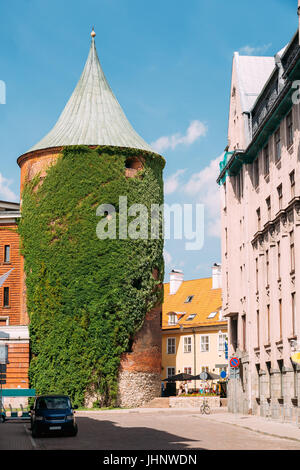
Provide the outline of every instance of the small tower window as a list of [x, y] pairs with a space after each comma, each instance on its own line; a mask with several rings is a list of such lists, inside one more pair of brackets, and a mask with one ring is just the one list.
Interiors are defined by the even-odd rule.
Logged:
[[139, 171], [143, 169], [143, 164], [142, 160], [137, 157], [130, 157], [126, 159], [125, 164], [125, 176], [128, 177], [134, 177], [137, 173]]

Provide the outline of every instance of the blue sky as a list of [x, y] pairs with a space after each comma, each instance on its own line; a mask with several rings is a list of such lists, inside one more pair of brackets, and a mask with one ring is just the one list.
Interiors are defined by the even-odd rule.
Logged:
[[257, 55], [273, 55], [289, 41], [297, 28], [297, 0], [231, 0], [227, 2], [219, 0], [190, 0], [186, 2], [175, 0], [63, 0], [17, 0], [10, 2], [0, 1], [0, 80], [5, 81], [7, 89], [6, 105], [0, 105], [0, 198], [6, 200], [19, 200], [19, 170], [15, 159], [44, 136], [55, 123], [78, 81], [88, 54], [91, 28], [95, 24], [97, 50], [107, 78], [129, 120], [141, 136], [161, 150], [167, 161], [165, 173], [166, 203], [205, 203], [205, 240], [203, 250], [185, 252], [185, 241], [166, 241], [166, 272], [175, 267], [185, 270], [185, 279], [210, 276], [212, 263], [220, 261], [219, 214], [218, 192], [215, 182], [218, 168], [216, 160], [227, 145], [227, 124], [232, 56], [234, 51]]

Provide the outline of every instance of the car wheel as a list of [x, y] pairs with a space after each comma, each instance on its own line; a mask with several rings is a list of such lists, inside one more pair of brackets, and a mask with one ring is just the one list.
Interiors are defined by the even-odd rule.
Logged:
[[40, 434], [37, 429], [36, 426], [33, 426], [32, 429], [32, 437], [35, 438], [39, 437], [40, 435]]
[[78, 429], [77, 424], [72, 431], [71, 430], [70, 436], [75, 437], [76, 436], [78, 432]]

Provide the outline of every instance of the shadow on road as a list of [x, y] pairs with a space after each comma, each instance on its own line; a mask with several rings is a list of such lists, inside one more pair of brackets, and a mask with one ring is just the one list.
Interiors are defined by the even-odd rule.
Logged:
[[199, 440], [192, 441], [183, 437], [163, 431], [145, 427], [122, 427], [113, 421], [92, 419], [87, 417], [77, 417], [78, 429], [79, 429], [77, 437], [62, 437], [55, 435], [49, 437], [47, 436], [36, 439], [37, 447], [46, 450], [75, 450], [73, 449], [82, 450], [180, 450], [196, 448], [191, 442], [199, 442]]

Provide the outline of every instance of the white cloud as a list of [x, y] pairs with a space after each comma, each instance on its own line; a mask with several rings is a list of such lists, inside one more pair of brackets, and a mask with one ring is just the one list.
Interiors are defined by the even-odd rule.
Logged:
[[192, 175], [189, 181], [184, 186], [184, 192], [189, 195], [194, 197], [198, 203], [204, 204], [205, 208], [205, 219], [208, 224], [207, 231], [208, 235], [216, 237], [220, 237], [220, 194], [219, 187], [216, 182], [217, 177], [219, 173], [219, 163], [223, 157], [224, 153], [221, 156], [211, 161], [209, 165], [199, 172]]
[[179, 185], [179, 177], [186, 171], [183, 169], [179, 169], [179, 170], [168, 178], [166, 180], [164, 184], [164, 190], [165, 194], [170, 194], [176, 191]]
[[12, 181], [5, 178], [4, 178], [2, 174], [0, 172], [0, 198], [5, 200], [13, 202], [18, 201], [18, 197], [17, 196], [9, 187], [12, 183]]
[[180, 134], [182, 133], [177, 133], [170, 136], [163, 136], [158, 139], [150, 145], [158, 152], [161, 152], [170, 148], [173, 150], [180, 144], [189, 145], [193, 144], [197, 140], [201, 137], [206, 135], [207, 131], [207, 128], [205, 124], [198, 120], [193, 120], [187, 130], [185, 135]]
[[247, 45], [239, 49], [240, 54], [243, 54], [251, 56], [252, 55], [260, 55], [266, 53], [268, 49], [272, 46], [272, 43], [271, 43], [260, 46], [254, 47]]
[[172, 257], [170, 253], [166, 250], [164, 248], [163, 257], [164, 255], [164, 259], [166, 266], [170, 266], [172, 261]]

